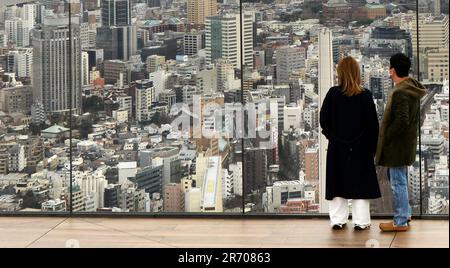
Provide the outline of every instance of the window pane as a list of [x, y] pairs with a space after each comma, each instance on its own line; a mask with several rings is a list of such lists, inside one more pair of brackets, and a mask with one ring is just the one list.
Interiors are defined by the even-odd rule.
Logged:
[[[330, 87], [337, 84], [336, 66], [340, 60], [346, 56], [353, 56], [360, 63], [363, 86], [372, 92], [380, 121], [382, 119], [384, 110], [393, 85], [388, 73], [390, 56], [400, 51], [413, 58], [412, 24], [415, 19], [416, 9], [415, 3], [402, 3], [384, 1], [379, 4], [362, 1], [278, 1], [244, 1], [244, 13], [252, 17], [254, 27], [253, 66], [244, 69], [244, 90], [247, 102], [258, 106], [255, 124], [248, 124], [249, 129], [256, 128], [256, 137], [246, 138], [244, 160], [244, 180], [246, 211], [276, 213], [327, 213], [328, 207], [325, 198], [326, 179], [325, 175], [327, 140], [321, 133], [319, 122], [319, 112], [324, 98]], [[372, 212], [377, 213], [392, 213], [392, 195], [385, 168], [377, 168], [382, 198], [372, 201]], [[410, 181], [413, 192], [411, 199], [415, 213], [419, 212], [419, 191], [416, 164], [410, 173]], [[261, 138], [260, 132], [266, 135]], [[249, 114], [248, 122], [252, 122]]]
[[76, 113], [81, 109], [80, 93], [81, 89], [80, 79], [77, 75], [81, 66], [78, 55], [75, 51], [79, 50], [79, 26], [74, 22], [71, 31], [69, 27], [69, 17], [64, 5], [31, 3], [16, 4], [20, 1], [2, 1], [0, 8], [1, 12], [0, 51], [0, 70], [1, 78], [0, 87], [2, 134], [0, 140], [0, 211], [38, 212], [60, 212], [69, 210], [70, 192], [69, 160], [70, 108]]
[[420, 63], [420, 75], [429, 92], [422, 104], [421, 139], [421, 151], [423, 176], [422, 177], [422, 199], [423, 213], [428, 214], [448, 214], [449, 191], [449, 182], [448, 155], [449, 151], [448, 134], [449, 127], [448, 122], [449, 88], [449, 5], [448, 1], [432, 0], [420, 0], [419, 5], [419, 46], [416, 55]]
[[86, 204], [75, 211], [92, 212], [98, 211], [130, 213], [134, 212], [155, 213], [241, 212], [242, 167], [238, 139], [226, 131], [231, 124], [240, 129], [234, 114], [226, 114], [226, 108], [239, 114], [233, 104], [240, 102], [240, 73], [238, 33], [239, 13], [238, 5], [219, 5], [214, 1], [153, 1], [103, 0], [99, 1], [84, 1], [80, 19], [81, 49], [77, 52], [82, 61], [82, 112], [75, 116], [78, 131], [73, 149], [74, 159], [80, 159], [79, 165], [74, 166], [74, 190]]

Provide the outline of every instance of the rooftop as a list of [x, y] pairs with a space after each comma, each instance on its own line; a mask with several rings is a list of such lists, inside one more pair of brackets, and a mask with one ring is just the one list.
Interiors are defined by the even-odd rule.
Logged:
[[70, 129], [60, 126], [56, 124], [44, 130], [42, 130], [42, 133], [59, 134], [65, 132], [70, 131]]

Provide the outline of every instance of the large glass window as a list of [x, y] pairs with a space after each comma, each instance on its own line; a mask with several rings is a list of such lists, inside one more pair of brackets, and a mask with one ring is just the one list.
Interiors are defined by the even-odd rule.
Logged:
[[[392, 86], [388, 70], [390, 56], [401, 51], [413, 60], [413, 75], [426, 85], [428, 92], [421, 105], [421, 122], [416, 163], [409, 168], [410, 199], [415, 214], [448, 214], [448, 127], [449, 3], [444, 0], [392, 1], [338, 0], [325, 1], [299, 0], [96, 0], [30, 1], [4, 0], [0, 5], [0, 212], [208, 213], [265, 213], [318, 214], [328, 212], [325, 197], [325, 168], [327, 142], [319, 127], [319, 113], [326, 91], [336, 83], [336, 64], [345, 56], [353, 56], [360, 64], [365, 88], [372, 91], [380, 121]], [[373, 213], [392, 213], [392, 196], [385, 169], [377, 168], [383, 197], [373, 202]]]
[[448, 133], [449, 129], [448, 110], [449, 98], [449, 1], [429, 0], [420, 0], [418, 8], [418, 24], [413, 24], [417, 29], [417, 33], [414, 37], [414, 41], [417, 42], [416, 59], [419, 63], [420, 77], [428, 89], [428, 94], [422, 102], [421, 125], [420, 131], [421, 137], [421, 153], [422, 185], [417, 184], [416, 192], [422, 195], [422, 211], [426, 214], [448, 214], [449, 210], [449, 137]]

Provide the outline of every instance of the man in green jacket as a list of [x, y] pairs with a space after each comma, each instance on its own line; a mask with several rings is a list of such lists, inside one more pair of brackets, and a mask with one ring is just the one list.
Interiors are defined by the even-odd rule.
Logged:
[[376, 164], [382, 166], [388, 167], [388, 176], [390, 180], [394, 203], [394, 217], [393, 222], [385, 223], [380, 223], [380, 230], [388, 232], [405, 231], [409, 230], [409, 222], [411, 215], [411, 209], [408, 196], [408, 167], [414, 163], [416, 158], [417, 137], [419, 129], [420, 109], [420, 99], [427, 94], [423, 85], [413, 78], [409, 77], [409, 71], [411, 67], [411, 62], [409, 58], [403, 54], [399, 53], [394, 55], [390, 59], [390, 75], [394, 83], [394, 88], [392, 93], [388, 99], [380, 129], [380, 136], [378, 142], [376, 157]]

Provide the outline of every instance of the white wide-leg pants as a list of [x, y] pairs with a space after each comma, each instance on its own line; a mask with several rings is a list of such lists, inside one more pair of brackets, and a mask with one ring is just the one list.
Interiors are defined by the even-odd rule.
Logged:
[[[347, 223], [349, 215], [349, 200], [340, 197], [336, 197], [329, 201], [329, 212], [331, 223], [331, 225], [339, 224], [343, 224]], [[352, 221], [354, 225], [365, 226], [369, 226], [371, 222], [370, 215], [370, 200], [366, 199], [354, 199], [351, 201], [352, 207]]]

